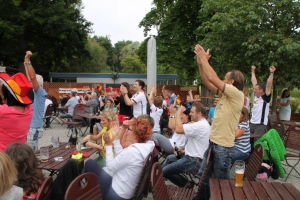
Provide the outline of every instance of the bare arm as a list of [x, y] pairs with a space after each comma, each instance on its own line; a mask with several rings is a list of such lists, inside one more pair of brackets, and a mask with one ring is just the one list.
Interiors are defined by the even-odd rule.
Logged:
[[148, 100], [150, 107], [153, 103], [154, 105], [154, 98], [155, 92], [156, 90], [154, 86], [151, 86], [150, 96], [149, 94], [148, 99]]
[[197, 56], [197, 60], [201, 77], [202, 80], [207, 88], [215, 94], [217, 94], [219, 90], [223, 92], [225, 87], [224, 86], [225, 83], [221, 80], [219, 78], [216, 73], [210, 65], [208, 61], [210, 57], [209, 52], [210, 50], [208, 49], [206, 53], [204, 49], [204, 48], [198, 44], [195, 47], [195, 51], [194, 51]]
[[128, 92], [127, 88], [121, 85], [120, 90], [124, 97], [124, 102], [125, 100], [126, 105], [131, 106], [135, 104], [136, 102], [132, 100], [128, 97]]
[[236, 129], [235, 135], [235, 139], [239, 138], [241, 136], [245, 133], [245, 129], [238, 129], [240, 128]]
[[189, 90], [188, 93], [190, 97], [192, 103], [193, 100], [194, 102], [192, 91], [193, 90]]
[[168, 124], [168, 127], [173, 130], [175, 130], [175, 118], [170, 118], [174, 116], [175, 116], [176, 112], [175, 103], [174, 104], [170, 106], [170, 116]]
[[252, 65], [254, 66], [251, 66], [251, 79], [253, 87], [253, 88], [257, 85], [257, 81], [255, 73], [256, 66]]
[[280, 103], [281, 106], [286, 106], [290, 105], [291, 101], [292, 100], [289, 100], [285, 103]]
[[182, 125], [181, 116], [180, 118], [181, 114], [187, 109], [183, 106], [180, 106], [180, 107], [177, 112], [177, 116], [179, 117], [175, 118], [175, 129], [176, 133], [180, 134], [184, 134], [183, 123]]
[[266, 95], [270, 95], [271, 93], [271, 89], [273, 81], [274, 73], [276, 69], [274, 66], [270, 66], [270, 73], [269, 77], [267, 81], [266, 88]]
[[32, 86], [35, 92], [37, 92], [39, 88], [39, 85], [36, 78], [36, 74], [34, 68], [33, 68], [31, 63], [30, 61], [31, 55], [32, 57], [32, 53], [31, 51], [27, 51], [25, 57], [24, 62], [24, 66], [26, 73], [27, 76], [29, 80], [32, 84]]

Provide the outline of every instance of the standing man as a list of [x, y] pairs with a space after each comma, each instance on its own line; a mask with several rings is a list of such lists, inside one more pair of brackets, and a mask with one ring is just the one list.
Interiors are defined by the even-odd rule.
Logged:
[[274, 73], [276, 69], [274, 66], [270, 66], [269, 71], [270, 69], [270, 74], [268, 78], [266, 86], [265, 85], [261, 83], [257, 83], [257, 81], [255, 73], [256, 66], [252, 66], [251, 68], [252, 74], [252, 78], [251, 78], [255, 97], [254, 98], [252, 112], [252, 116], [250, 122], [250, 133], [254, 133], [258, 134], [262, 136], [263, 134], [267, 132], [267, 127], [269, 111], [269, 104], [271, 100], [271, 88], [272, 86]]
[[197, 56], [197, 61], [199, 68], [201, 79], [206, 87], [220, 98], [216, 106], [214, 114], [214, 119], [211, 128], [209, 137], [210, 141], [209, 147], [206, 151], [198, 174], [200, 178], [205, 168], [208, 152], [211, 147], [213, 160], [212, 168], [207, 170], [208, 172], [205, 178], [204, 184], [200, 192], [200, 197], [204, 199], [209, 199], [210, 195], [209, 184], [208, 180], [214, 173], [214, 177], [218, 179], [230, 179], [230, 174], [231, 158], [233, 157], [234, 153], [235, 130], [238, 125], [241, 112], [243, 107], [244, 99], [244, 95], [242, 91], [244, 87], [244, 75], [238, 70], [233, 70], [226, 73], [224, 80], [220, 80], [213, 68], [210, 65], [208, 61], [210, 57], [209, 50], [205, 51], [203, 47], [197, 44], [194, 51]]
[[120, 90], [122, 93], [123, 94], [125, 103], [129, 106], [133, 106], [133, 117], [137, 118], [139, 116], [143, 114], [147, 114], [146, 107], [147, 109], [147, 101], [146, 96], [143, 90], [145, 86], [145, 85], [144, 81], [140, 80], [136, 80], [133, 87], [136, 93], [130, 99], [128, 96], [128, 89], [122, 85], [120, 86]]
[[45, 102], [47, 94], [45, 90], [43, 88], [43, 78], [41, 75], [37, 75], [30, 61], [31, 55], [32, 57], [32, 52], [27, 50], [24, 61], [24, 65], [26, 73], [27, 76], [32, 85], [34, 97], [34, 100], [32, 105], [33, 109], [33, 114], [29, 129], [29, 131], [27, 135], [27, 143], [31, 146], [33, 150], [37, 150], [38, 148], [38, 140], [41, 136], [42, 138], [43, 130], [43, 118], [44, 114]]
[[163, 172], [163, 176], [179, 187], [192, 187], [192, 186], [188, 179], [180, 174], [187, 172], [198, 172], [205, 152], [209, 144], [209, 136], [210, 126], [204, 116], [206, 116], [206, 111], [200, 102], [194, 102], [192, 106], [190, 113], [191, 119], [194, 123], [183, 124], [180, 117], [186, 109], [183, 105], [178, 110], [177, 117], [175, 117], [176, 109], [174, 105], [171, 105], [170, 110], [170, 121], [173, 120], [175, 121], [175, 130], [177, 134], [184, 134], [187, 139], [187, 143], [185, 146], [185, 154], [181, 158], [176, 161], [166, 165], [165, 164], [162, 170]]

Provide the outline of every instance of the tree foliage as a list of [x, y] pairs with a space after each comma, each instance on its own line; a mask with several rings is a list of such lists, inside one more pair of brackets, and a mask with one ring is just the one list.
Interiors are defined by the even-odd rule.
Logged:
[[[202, 1], [189, 1], [179, 0], [175, 1], [163, 0], [153, 0], [154, 6], [139, 24], [140, 27], [144, 27], [145, 36], [152, 27], [158, 27], [158, 34], [155, 38], [157, 43], [157, 64], [165, 67], [165, 71], [169, 73], [177, 73], [179, 77], [191, 81], [196, 78], [195, 73], [196, 69], [195, 68], [194, 52], [192, 50], [192, 46], [194, 46], [197, 40], [197, 37], [195, 33], [200, 24], [198, 17], [198, 12]], [[146, 44], [143, 44], [143, 48], [146, 48]]]
[[200, 13], [203, 17], [213, 13], [213, 17], [203, 23], [198, 29], [198, 34], [205, 38], [200, 43], [211, 49], [213, 66], [219, 71], [225, 72], [230, 68], [237, 68], [245, 73], [250, 83], [250, 69], [253, 64], [257, 66], [257, 74], [260, 78], [262, 82], [266, 81], [269, 70], [269, 66], [273, 64], [277, 68], [274, 81], [276, 85], [284, 85], [289, 84], [298, 85], [299, 63], [300, 59], [299, 55], [300, 49], [299, 26], [300, 12], [299, 1], [287, 0], [275, 0], [271, 1], [261, 0], [243, 1], [205, 0]]
[[0, 7], [1, 18], [0, 25], [0, 58], [7, 65], [17, 65], [21, 68], [26, 50], [30, 50], [34, 53], [32, 59], [35, 68], [37, 72], [47, 76], [49, 71], [63, 72], [72, 71], [80, 68], [79, 64], [85, 58], [89, 58], [88, 52], [85, 48], [85, 44], [87, 40], [87, 35], [90, 31], [91, 23], [85, 20], [81, 13], [81, 0], [52, 1], [48, 0], [39, 1], [29, 0], [16, 0], [12, 1], [6, 0], [0, 0]]
[[147, 69], [145, 64], [139, 59], [138, 55], [134, 54], [135, 55], [129, 55], [124, 59], [121, 61], [122, 69], [122, 73], [135, 73], [137, 74], [146, 73]]

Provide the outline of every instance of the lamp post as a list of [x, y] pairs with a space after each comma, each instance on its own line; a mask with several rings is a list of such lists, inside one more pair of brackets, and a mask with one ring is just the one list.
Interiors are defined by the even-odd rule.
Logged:
[[114, 81], [114, 85], [115, 83], [115, 81], [118, 77], [118, 72], [117, 71], [113, 71], [112, 74], [112, 78]]

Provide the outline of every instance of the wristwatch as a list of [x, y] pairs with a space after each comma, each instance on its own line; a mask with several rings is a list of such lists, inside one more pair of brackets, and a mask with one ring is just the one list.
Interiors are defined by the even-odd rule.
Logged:
[[170, 118], [175, 118], [175, 116], [170, 116]]

